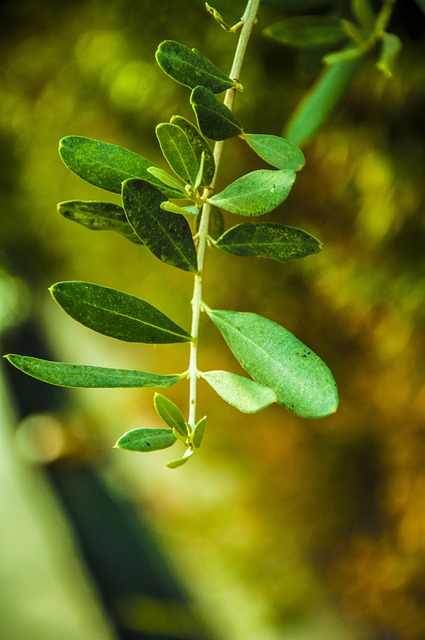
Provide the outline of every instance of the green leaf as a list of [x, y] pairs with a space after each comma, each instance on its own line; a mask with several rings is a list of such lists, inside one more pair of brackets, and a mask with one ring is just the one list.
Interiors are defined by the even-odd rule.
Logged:
[[201, 377], [206, 380], [221, 398], [240, 411], [244, 413], [255, 413], [265, 408], [277, 400], [275, 392], [259, 383], [244, 377], [225, 371], [210, 371], [201, 373]]
[[161, 312], [150, 304], [134, 296], [109, 288], [86, 282], [74, 281], [65, 281], [53, 285], [50, 289], [51, 294], [56, 303], [70, 316], [85, 326], [104, 335], [130, 342], [153, 343], [170, 343], [189, 342], [192, 338], [186, 331], [177, 325]]
[[399, 37], [394, 34], [385, 32], [382, 36], [382, 45], [380, 57], [376, 67], [388, 78], [392, 78], [394, 64], [397, 57], [402, 48], [402, 43]]
[[293, 143], [279, 136], [263, 134], [245, 134], [245, 139], [248, 144], [257, 154], [257, 155], [270, 164], [280, 169], [296, 171], [300, 170], [305, 164], [304, 156], [301, 150]]
[[243, 256], [253, 256], [272, 259], [282, 262], [298, 259], [319, 252], [322, 246], [319, 240], [305, 231], [298, 228], [280, 224], [264, 222], [266, 223], [243, 223], [228, 230], [218, 239], [215, 246], [234, 255]]
[[284, 44], [302, 48], [305, 47], [314, 47], [324, 45], [337, 43], [345, 38], [345, 34], [341, 26], [340, 20], [336, 17], [332, 16], [321, 16], [312, 15], [308, 16], [298, 16], [285, 19], [274, 24], [265, 29], [263, 33], [267, 36]]
[[353, 14], [362, 26], [370, 33], [373, 29], [375, 19], [373, 10], [369, 0], [351, 0], [351, 6]]
[[197, 272], [197, 255], [190, 228], [186, 219], [181, 215], [169, 212], [161, 207], [164, 197], [158, 189], [143, 180], [131, 179], [124, 182], [122, 195], [125, 212], [131, 226], [142, 241], [157, 258], [166, 263], [189, 272]]
[[229, 347], [244, 369], [251, 375], [254, 380], [271, 389], [275, 392], [278, 403], [296, 415], [305, 418], [320, 418], [334, 413], [338, 405], [338, 397], [336, 385], [330, 370], [324, 362], [289, 331], [272, 321], [252, 313], [210, 310], [206, 309], [208, 314], [225, 339]]
[[68, 136], [61, 139], [59, 145], [59, 153], [65, 165], [74, 173], [94, 186], [116, 193], [121, 193], [121, 186], [123, 181], [132, 177], [142, 178], [155, 185], [168, 197], [173, 198], [181, 197], [180, 192], [165, 185], [154, 177], [147, 171], [149, 167], [155, 166], [153, 162], [131, 151], [116, 145], [81, 136]]
[[364, 47], [360, 46], [352, 46], [354, 47], [340, 49], [341, 50], [329, 53], [323, 56], [322, 61], [324, 64], [330, 66], [342, 63], [348, 61], [358, 60], [360, 58], [365, 55], [365, 51]]
[[167, 448], [172, 446], [177, 440], [172, 431], [167, 428], [141, 428], [131, 430], [122, 435], [115, 444], [115, 448], [131, 451], [140, 452], [148, 452]]
[[141, 241], [130, 226], [125, 215], [124, 209], [119, 205], [108, 202], [72, 200], [59, 203], [57, 206], [58, 213], [67, 219], [78, 223], [91, 230], [111, 230], [119, 233], [131, 241], [135, 243], [141, 244]]
[[245, 216], [260, 215], [271, 211], [283, 202], [289, 194], [296, 177], [294, 171], [282, 170], [269, 170], [263, 169], [248, 173], [229, 185], [221, 192], [208, 199], [211, 204], [230, 212]]
[[237, 82], [232, 80], [212, 63], [209, 59], [196, 49], [191, 49], [175, 41], [167, 40], [160, 44], [155, 56], [158, 64], [164, 72], [176, 81], [190, 88], [200, 85], [207, 87], [214, 93], [220, 93], [230, 88], [237, 86]]
[[189, 428], [181, 411], [173, 402], [164, 396], [158, 393], [156, 393], [154, 397], [154, 406], [159, 416], [169, 428], [173, 429], [185, 439], [189, 436]]
[[179, 467], [186, 463], [189, 458], [193, 455], [194, 451], [190, 446], [189, 448], [187, 448], [183, 456], [183, 457], [180, 458], [176, 460], [169, 462], [166, 466], [171, 469], [174, 469]]
[[194, 448], [198, 448], [200, 447], [203, 439], [205, 430], [206, 422], [206, 415], [200, 420], [198, 421], [192, 432], [190, 436], [190, 441]]
[[174, 214], [185, 215], [188, 213], [187, 209], [167, 200], [161, 203], [161, 209], [163, 210]]
[[135, 370], [120, 369], [86, 365], [73, 364], [49, 361], [33, 357], [14, 354], [10, 354], [5, 357], [11, 364], [24, 373], [44, 382], [54, 385], [73, 388], [119, 388], [142, 387], [168, 387], [179, 381], [183, 376], [170, 374], [166, 375], [153, 374]]
[[162, 123], [156, 126], [156, 134], [163, 154], [172, 170], [186, 183], [194, 187], [198, 171], [199, 165], [194, 151], [186, 134], [181, 128], [174, 124], [166, 123]]
[[187, 199], [187, 195], [181, 183], [175, 178], [167, 172], [160, 168], [152, 166], [148, 168], [148, 172], [160, 181], [165, 184], [169, 186], [180, 193], [179, 199]]
[[204, 162], [203, 181], [200, 183], [204, 186], [209, 186], [214, 176], [215, 170], [215, 162], [213, 153], [207, 141], [198, 129], [198, 128], [185, 118], [180, 116], [173, 116], [170, 121], [172, 123], [180, 127], [186, 134], [196, 155], [198, 162], [200, 165], [202, 153], [204, 153]]
[[298, 145], [303, 145], [328, 121], [342, 100], [350, 85], [353, 77], [359, 65], [360, 57], [339, 63], [324, 69], [311, 88], [297, 106], [290, 118], [284, 130], [285, 137]]
[[209, 89], [204, 86], [198, 86], [193, 89], [190, 100], [192, 106], [195, 113], [200, 130], [207, 138], [217, 141], [228, 139], [243, 133], [243, 128], [234, 116], [230, 109], [220, 102]]

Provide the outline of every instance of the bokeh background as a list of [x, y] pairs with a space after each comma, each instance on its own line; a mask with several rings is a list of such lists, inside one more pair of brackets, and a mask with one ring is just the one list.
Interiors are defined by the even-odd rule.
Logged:
[[[143, 456], [111, 449], [117, 437], [130, 428], [157, 425], [150, 390], [62, 390], [28, 379], [1, 362], [0, 620], [3, 640], [77, 640], [205, 638], [226, 640], [422, 640], [425, 636], [425, 195], [425, 17], [414, 0], [399, 0], [389, 29], [400, 35], [404, 46], [392, 80], [378, 74], [372, 57], [359, 69], [344, 103], [327, 126], [304, 148], [307, 162], [288, 199], [269, 219], [305, 228], [324, 242], [322, 253], [288, 264], [217, 254], [208, 255], [205, 297], [210, 307], [254, 311], [285, 325], [329, 363], [339, 385], [341, 404], [336, 415], [316, 422], [299, 420], [276, 406], [254, 416], [243, 416], [202, 387], [202, 409], [209, 417], [203, 448], [186, 466], [173, 472], [165, 467], [170, 451]], [[0, 196], [0, 325], [2, 350], [73, 362], [135, 368], [162, 373], [185, 370], [188, 346], [128, 345], [96, 334], [74, 323], [51, 301], [47, 286], [59, 280], [85, 280], [120, 289], [149, 301], [187, 328], [190, 322], [191, 275], [169, 267], [114, 233], [93, 233], [58, 216], [55, 203], [69, 199], [101, 199], [106, 196], [67, 171], [57, 155], [58, 139], [67, 134], [83, 135], [126, 146], [163, 166], [154, 132], [155, 125], [177, 114], [192, 118], [186, 90], [161, 73], [153, 56], [162, 39], [174, 39], [199, 49], [227, 71], [236, 41], [208, 18], [202, 2], [186, 0], [77, 0], [67, 3], [46, 0], [1, 3]], [[278, 134], [312, 80], [301, 73], [295, 52], [263, 37], [262, 29], [286, 14], [270, 3], [262, 9], [241, 79], [246, 91], [237, 97], [236, 111], [247, 132]], [[204, 321], [200, 367], [238, 369], [215, 329]], [[226, 143], [220, 184], [262, 165], [239, 140]], [[215, 2], [229, 22], [237, 22], [243, 2]], [[183, 382], [166, 392], [183, 410], [187, 402], [187, 386]]]

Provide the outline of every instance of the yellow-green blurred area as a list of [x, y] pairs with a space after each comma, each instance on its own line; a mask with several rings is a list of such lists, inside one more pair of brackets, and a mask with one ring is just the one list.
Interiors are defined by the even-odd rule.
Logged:
[[[302, 421], [276, 406], [247, 417], [225, 404], [201, 380], [199, 417], [209, 415], [203, 446], [188, 464], [174, 472], [165, 467], [176, 451], [140, 455], [111, 449], [124, 431], [141, 426], [160, 426], [153, 409], [152, 390], [59, 390], [1, 365], [0, 633], [2, 640], [213, 639], [226, 640], [424, 640], [425, 629], [425, 17], [413, 0], [399, 0], [390, 27], [405, 45], [392, 80], [379, 75], [372, 55], [356, 75], [346, 100], [329, 123], [304, 149], [307, 162], [286, 202], [266, 218], [306, 229], [324, 242], [322, 253], [287, 264], [208, 251], [204, 295], [209, 307], [257, 312], [285, 326], [323, 358], [335, 375], [341, 396], [338, 413], [320, 421]], [[162, 263], [144, 249], [110, 232], [92, 232], [58, 216], [55, 203], [70, 199], [118, 199], [87, 184], [66, 170], [57, 153], [59, 138], [75, 133], [128, 147], [165, 168], [154, 133], [155, 125], [177, 114], [193, 119], [186, 89], [165, 76], [155, 64], [154, 54], [160, 40], [174, 39], [199, 49], [228, 72], [236, 41], [206, 14], [203, 1], [184, 0], [80, 0], [70, 3], [45, 0], [1, 3], [0, 194], [0, 318], [2, 350], [65, 361], [167, 373], [183, 371], [188, 367], [188, 345], [151, 346], [120, 343], [76, 324], [55, 305], [48, 293], [49, 284], [62, 280], [83, 280], [123, 290], [149, 302], [189, 329], [192, 276]], [[278, 8], [264, 7], [250, 43], [235, 109], [247, 132], [280, 134], [285, 121], [312, 81], [299, 72], [295, 52], [261, 36], [262, 29], [285, 16]], [[200, 351], [200, 368], [240, 371], [214, 327], [203, 318]], [[265, 165], [238, 139], [226, 143], [218, 186]], [[164, 393], [186, 411], [189, 386], [183, 381]], [[243, 3], [215, 3], [229, 24], [239, 19]], [[242, 221], [228, 214], [227, 226]]]

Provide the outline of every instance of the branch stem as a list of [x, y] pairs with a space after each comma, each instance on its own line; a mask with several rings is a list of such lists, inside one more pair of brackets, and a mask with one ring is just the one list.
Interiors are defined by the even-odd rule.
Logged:
[[[189, 375], [190, 394], [189, 405], [189, 424], [193, 429], [196, 424], [196, 415], [198, 371], [198, 350], [200, 317], [202, 309], [203, 278], [211, 208], [210, 203], [205, 203], [202, 209], [201, 218], [198, 234], [198, 250], [197, 254], [198, 264], [198, 273], [194, 279], [194, 286], [192, 300], [192, 323], [191, 330], [192, 340], [190, 348]], [[241, 19], [242, 25], [229, 77], [238, 81], [250, 36], [256, 20], [260, 0], [248, 0], [244, 13]], [[217, 141], [213, 150], [216, 168], [215, 174], [210, 185], [211, 190], [215, 187], [224, 141]], [[224, 104], [232, 111], [236, 90], [233, 88], [225, 92]], [[210, 190], [204, 192], [205, 198]]]

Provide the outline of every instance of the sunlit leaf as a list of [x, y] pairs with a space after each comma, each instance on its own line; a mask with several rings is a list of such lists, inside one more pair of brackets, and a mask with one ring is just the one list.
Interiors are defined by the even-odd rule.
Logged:
[[159, 65], [164, 72], [178, 82], [193, 89], [196, 85], [202, 85], [209, 88], [214, 93], [220, 93], [230, 88], [237, 86], [237, 83], [229, 78], [226, 74], [216, 67], [209, 59], [196, 49], [187, 47], [184, 45], [172, 40], [166, 40], [160, 44], [156, 53], [156, 59]]
[[380, 57], [377, 66], [379, 69], [386, 77], [391, 78], [393, 74], [393, 69], [395, 61], [402, 48], [402, 43], [399, 37], [394, 34], [385, 32], [382, 36], [382, 45]]
[[200, 130], [207, 138], [217, 141], [223, 140], [240, 135], [244, 130], [233, 114], [209, 89], [203, 86], [198, 86], [193, 89], [191, 96], [190, 101], [195, 113]]
[[206, 423], [206, 416], [198, 421], [190, 436], [190, 443], [196, 448], [200, 448], [204, 435]]
[[182, 184], [175, 177], [171, 175], [167, 172], [162, 169], [157, 167], [152, 166], [148, 168], [148, 172], [160, 181], [165, 184], [171, 187], [175, 192], [179, 191], [180, 195], [179, 197], [185, 199], [187, 198], [187, 195]]
[[276, 395], [274, 391], [248, 378], [225, 371], [217, 371], [202, 372], [201, 377], [206, 380], [221, 398], [240, 411], [246, 413], [255, 413], [265, 408], [276, 401]]
[[170, 374], [162, 375], [133, 370], [111, 368], [87, 365], [73, 364], [49, 361], [33, 357], [13, 354], [5, 356], [11, 364], [24, 373], [44, 382], [54, 385], [66, 387], [95, 388], [154, 387], [168, 387], [179, 381], [182, 376]]
[[268, 27], [264, 31], [264, 35], [268, 36], [284, 44], [299, 47], [313, 47], [328, 44], [333, 44], [341, 41], [345, 38], [345, 34], [341, 26], [340, 20], [334, 16], [325, 16], [311, 15], [309, 16], [298, 16], [287, 18]]
[[183, 457], [180, 458], [176, 460], [169, 462], [166, 466], [171, 469], [174, 469], [179, 467], [186, 463], [189, 458], [193, 455], [194, 451], [190, 446], [189, 448], [187, 448], [183, 456]]
[[180, 116], [173, 116], [170, 121], [172, 123], [180, 127], [186, 134], [191, 144], [199, 164], [201, 160], [202, 153], [204, 153], [204, 160], [203, 181], [200, 183], [204, 186], [208, 186], [212, 180], [215, 172], [215, 163], [213, 154], [208, 142], [200, 132], [197, 127], [185, 118]]
[[305, 162], [304, 156], [301, 150], [293, 143], [279, 136], [263, 134], [245, 134], [244, 138], [248, 144], [262, 159], [279, 169], [298, 171], [304, 166]]
[[154, 343], [170, 343], [187, 342], [191, 340], [191, 336], [183, 329], [177, 325], [161, 312], [150, 304], [134, 296], [109, 288], [86, 282], [74, 281], [65, 281], [53, 285], [50, 289], [52, 297], [63, 310], [73, 318], [85, 326], [99, 333], [128, 342]]
[[137, 452], [147, 452], [164, 449], [170, 447], [175, 443], [177, 439], [171, 430], [167, 428], [140, 428], [129, 431], [121, 436], [115, 444], [115, 448]]
[[156, 134], [163, 154], [172, 170], [186, 183], [194, 186], [198, 172], [199, 164], [197, 158], [190, 142], [185, 132], [179, 126], [169, 123], [162, 123], [156, 126]]
[[334, 413], [338, 405], [338, 395], [336, 385], [330, 370], [324, 362], [290, 332], [276, 323], [253, 313], [207, 310], [208, 314], [227, 342], [229, 347], [244, 369], [259, 383], [273, 390], [276, 395], [277, 402], [296, 415], [305, 418], [320, 418]]
[[153, 162], [131, 151], [116, 145], [81, 136], [68, 136], [61, 139], [59, 145], [59, 153], [65, 165], [74, 173], [94, 186], [116, 193], [121, 193], [121, 186], [123, 181], [132, 177], [142, 178], [155, 185], [168, 197], [173, 198], [181, 197], [179, 192], [163, 184], [147, 171], [148, 167], [155, 166]]
[[164, 210], [161, 205], [164, 200], [162, 193], [152, 185], [143, 180], [131, 179], [124, 182], [122, 195], [124, 208], [128, 221], [141, 240], [157, 258], [166, 263], [186, 271], [197, 272], [197, 257], [190, 227], [186, 219], [181, 215]]
[[262, 169], [246, 174], [229, 185], [221, 192], [211, 197], [207, 201], [218, 207], [230, 212], [246, 216], [260, 215], [271, 211], [283, 202], [289, 194], [295, 179], [295, 172], [286, 170], [270, 170]]
[[57, 206], [58, 213], [67, 219], [74, 221], [91, 230], [110, 230], [118, 232], [132, 242], [142, 244], [140, 239], [129, 224], [125, 215], [124, 209], [119, 205], [108, 202], [72, 200], [59, 203]]
[[314, 237], [302, 229], [276, 223], [243, 223], [229, 229], [218, 239], [215, 246], [230, 253], [240, 256], [253, 256], [272, 259], [284, 262], [301, 258], [320, 251], [322, 244]]
[[176, 430], [178, 434], [186, 438], [189, 436], [189, 428], [183, 415], [179, 408], [170, 400], [164, 396], [158, 393], [156, 393], [154, 397], [154, 406], [159, 416], [165, 423], [169, 427]]

